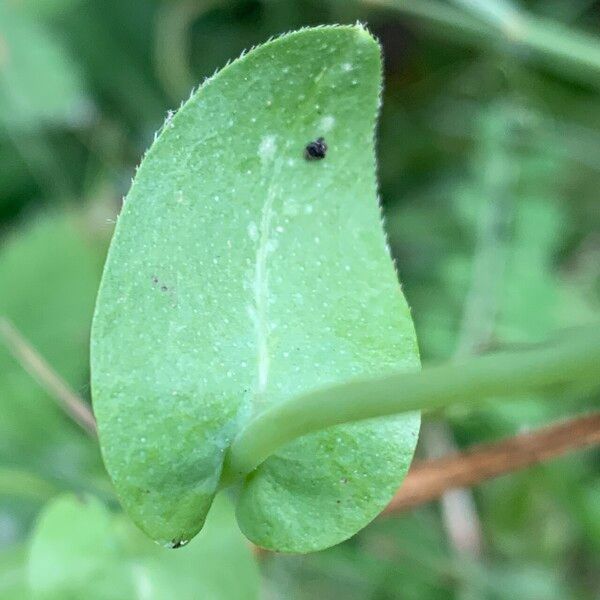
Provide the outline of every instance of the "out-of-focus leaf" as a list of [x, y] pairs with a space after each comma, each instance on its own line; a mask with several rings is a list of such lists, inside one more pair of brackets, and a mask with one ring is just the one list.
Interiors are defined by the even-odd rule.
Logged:
[[[0, 552], [0, 600], [14, 600], [18, 599], [29, 600], [29, 594], [26, 573], [26, 549], [21, 546], [12, 546], [8, 549]], [[0, 528], [4, 525], [0, 519], [0, 521]]]
[[28, 579], [34, 598], [42, 600], [78, 600], [84, 598], [91, 600], [121, 600], [127, 598], [142, 598], [146, 600], [162, 600], [168, 598], [226, 600], [251, 600], [258, 597], [259, 579], [258, 570], [250, 548], [236, 526], [232, 507], [225, 497], [215, 503], [203, 532], [192, 544], [177, 551], [167, 550], [151, 542], [121, 516], [111, 514], [93, 497], [77, 497], [68, 495], [60, 497], [49, 504], [42, 513], [32, 539], [28, 567]]
[[83, 0], [20, 0], [13, 3], [14, 8], [27, 13], [31, 17], [42, 20], [59, 17], [65, 12], [72, 9]]
[[[283, 36], [250, 52], [209, 80], [169, 122], [144, 159], [117, 224], [97, 304], [92, 337], [92, 380], [94, 407], [106, 464], [126, 509], [150, 536], [166, 545], [189, 539], [199, 530], [219, 483], [224, 453], [234, 435], [262, 408], [319, 386], [418, 365], [415, 333], [385, 242], [376, 195], [373, 135], [380, 88], [380, 47], [367, 31], [359, 26], [309, 29]], [[338, 543], [360, 530], [385, 507], [406, 473], [416, 442], [420, 418], [416, 414], [338, 427], [296, 440], [273, 455], [247, 478], [240, 490], [237, 517], [245, 534], [258, 545], [282, 551], [312, 551]], [[323, 136], [329, 147], [324, 160], [307, 160], [306, 144]]]
[[75, 64], [60, 44], [42, 24], [36, 22], [25, 14], [20, 14], [6, 2], [0, 2], [0, 123], [14, 131], [21, 127], [36, 127], [45, 123], [75, 124], [85, 118], [89, 108], [84, 94], [82, 81]]
[[[94, 299], [99, 277], [101, 254], [98, 248], [85, 241], [83, 229], [73, 214], [42, 214], [4, 238], [0, 247], [0, 316], [9, 318], [57, 372], [76, 390], [85, 390], [88, 373], [87, 345]], [[0, 344], [0, 463], [4, 467], [30, 471], [62, 485], [79, 483], [89, 475], [101, 473], [100, 458], [96, 442], [90, 439], [62, 413], [55, 403], [13, 357], [4, 344]], [[19, 512], [25, 508], [20, 501], [15, 504], [9, 499], [19, 495], [14, 492], [0, 495], [0, 510], [8, 503]]]
[[31, 498], [35, 499], [46, 500], [53, 496], [57, 491], [55, 485], [36, 476], [29, 472], [15, 469], [0, 467], [0, 495], [15, 496], [22, 498]]

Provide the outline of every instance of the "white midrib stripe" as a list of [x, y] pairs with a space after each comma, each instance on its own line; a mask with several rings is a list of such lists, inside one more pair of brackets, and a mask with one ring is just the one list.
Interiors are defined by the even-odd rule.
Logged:
[[270, 331], [269, 316], [269, 302], [268, 257], [270, 250], [269, 244], [271, 233], [271, 227], [273, 216], [273, 205], [275, 198], [275, 186], [274, 182], [277, 178], [278, 169], [274, 168], [272, 177], [262, 209], [258, 244], [256, 254], [253, 285], [254, 303], [254, 309], [251, 313], [254, 323], [256, 335], [258, 378], [258, 395], [263, 394], [266, 390], [269, 374], [270, 359], [269, 346], [269, 335]]

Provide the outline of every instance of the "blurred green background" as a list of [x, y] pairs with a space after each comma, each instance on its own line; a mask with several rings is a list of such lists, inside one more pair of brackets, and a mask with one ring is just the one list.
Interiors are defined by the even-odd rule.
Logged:
[[[283, 31], [324, 23], [366, 22], [383, 43], [386, 84], [378, 136], [380, 191], [391, 248], [415, 321], [424, 361], [447, 360], [492, 349], [534, 343], [568, 328], [596, 321], [600, 313], [600, 2], [589, 0], [530, 0], [519, 5], [480, 0], [311, 0], [270, 1], [169, 0], [0, 0], [0, 316], [8, 317], [65, 380], [84, 398], [89, 398], [87, 345], [94, 299], [113, 224], [141, 156], [166, 117], [203, 79], [247, 48]], [[260, 556], [260, 598], [429, 599], [592, 599], [600, 597], [600, 453], [589, 450], [483, 484], [471, 491], [402, 515], [379, 519], [351, 540], [333, 549], [307, 556]], [[41, 508], [64, 490], [90, 494], [118, 510], [95, 443], [69, 420], [4, 347], [0, 345], [0, 598], [54, 597], [59, 598], [254, 598], [254, 584], [203, 590], [198, 580], [208, 576], [176, 562], [158, 557], [164, 581], [180, 582], [149, 595], [148, 588], [108, 592], [91, 589], [55, 595], [32, 592], [41, 563], [28, 560], [31, 536]], [[599, 405], [599, 397], [576, 391], [555, 400], [525, 398], [431, 416], [424, 425], [418, 455], [431, 456], [510, 435]], [[131, 531], [123, 545], [128, 557], [151, 556], [144, 540]], [[216, 558], [211, 570], [233, 580], [243, 568], [227, 553], [229, 561]], [[521, 17], [535, 28], [520, 28]]]

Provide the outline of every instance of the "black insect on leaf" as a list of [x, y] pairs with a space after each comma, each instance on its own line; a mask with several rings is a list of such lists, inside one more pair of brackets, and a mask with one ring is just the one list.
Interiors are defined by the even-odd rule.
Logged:
[[318, 139], [314, 141], [309, 143], [305, 148], [305, 158], [308, 160], [320, 160], [325, 158], [328, 148], [323, 137], [319, 137]]

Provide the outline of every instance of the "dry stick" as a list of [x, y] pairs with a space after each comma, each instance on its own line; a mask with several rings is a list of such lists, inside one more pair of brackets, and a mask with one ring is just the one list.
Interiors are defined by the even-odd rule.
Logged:
[[[440, 513], [444, 530], [450, 545], [457, 555], [476, 560], [482, 558], [484, 547], [484, 536], [478, 509], [474, 497], [472, 488], [458, 487], [446, 491], [439, 497]], [[428, 420], [421, 425], [420, 440], [425, 452], [425, 461], [433, 460], [457, 453], [458, 449], [452, 429], [449, 423], [443, 420]]]
[[21, 365], [48, 393], [65, 413], [85, 430], [91, 437], [96, 437], [97, 433], [96, 424], [92, 411], [88, 406], [53, 369], [7, 318], [0, 316], [0, 336], [4, 341], [6, 345], [15, 358]]
[[449, 489], [474, 485], [494, 477], [512, 472], [562, 455], [572, 451], [600, 444], [600, 412], [593, 413], [555, 424], [530, 432], [517, 435], [495, 443], [476, 445], [464, 452], [435, 459], [415, 462], [401, 487], [385, 510], [383, 514], [400, 512], [436, 499]]

